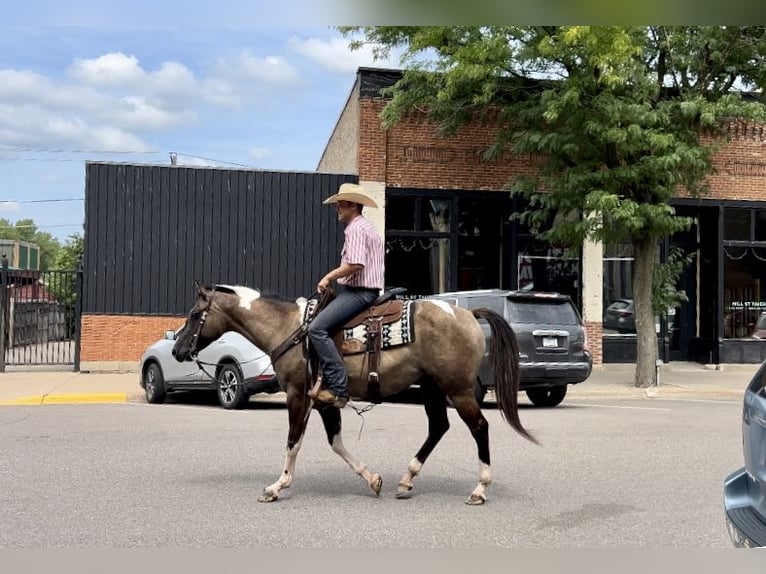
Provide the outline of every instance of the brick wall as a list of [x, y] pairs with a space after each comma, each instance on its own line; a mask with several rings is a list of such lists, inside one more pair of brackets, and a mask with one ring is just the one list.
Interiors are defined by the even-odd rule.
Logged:
[[485, 160], [480, 156], [486, 148], [494, 142], [494, 119], [490, 118], [462, 128], [456, 135], [448, 137], [439, 136], [431, 123], [426, 120], [424, 114], [413, 114], [386, 132], [380, 126], [379, 115], [384, 106], [384, 101], [377, 99], [364, 99], [360, 106], [360, 122], [362, 135], [360, 139], [359, 168], [360, 179], [384, 180], [387, 187], [411, 187], [449, 189], [490, 190], [507, 189], [512, 177], [521, 173], [534, 173], [536, 169], [535, 162], [531, 157], [516, 156], [506, 153], [491, 160]]
[[603, 331], [603, 324], [600, 322], [589, 322], [585, 324], [586, 333], [591, 352], [593, 356], [593, 365], [601, 365], [603, 362], [603, 347], [602, 343]]
[[743, 122], [729, 125], [728, 134], [729, 142], [713, 156], [716, 173], [708, 177], [710, 192], [705, 198], [749, 200], [766, 200], [766, 125], [758, 125]]
[[150, 345], [163, 337], [166, 330], [176, 329], [183, 325], [186, 317], [164, 316], [137, 316], [83, 315], [82, 320], [81, 351], [81, 362], [139, 361], [144, 350]]
[[[514, 156], [508, 153], [490, 161], [483, 160], [480, 155], [483, 150], [494, 142], [495, 125], [492, 118], [465, 127], [452, 137], [439, 137], [432, 123], [426, 120], [424, 114], [412, 114], [386, 132], [381, 128], [379, 115], [386, 103], [381, 99], [363, 99], [360, 104], [359, 178], [385, 182], [386, 187], [405, 187], [443, 189], [506, 190], [512, 178], [520, 174], [534, 174], [536, 169], [535, 158]], [[727, 135], [730, 141], [713, 156], [716, 173], [708, 177], [710, 193], [704, 197], [713, 199], [766, 200], [766, 126], [743, 122], [729, 124]], [[689, 196], [681, 190], [678, 196]]]
[[378, 115], [383, 108], [383, 100], [365, 98], [360, 101], [359, 110], [359, 116], [360, 134], [358, 152], [358, 172], [360, 180], [386, 182], [386, 157], [388, 136], [381, 126], [381, 121]]

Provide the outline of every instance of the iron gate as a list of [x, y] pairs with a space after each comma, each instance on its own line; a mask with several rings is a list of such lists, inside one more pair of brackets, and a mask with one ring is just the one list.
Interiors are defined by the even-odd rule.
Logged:
[[2, 310], [3, 339], [0, 343], [0, 370], [4, 371], [6, 366], [61, 365], [71, 365], [73, 370], [79, 370], [80, 314], [80, 305], [82, 289], [82, 270], [63, 270], [45, 271], [4, 269], [0, 273], [0, 303]]

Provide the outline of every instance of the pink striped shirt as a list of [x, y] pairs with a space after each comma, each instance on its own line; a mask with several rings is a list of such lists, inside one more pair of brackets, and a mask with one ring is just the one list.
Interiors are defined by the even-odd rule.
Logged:
[[363, 287], [377, 289], [384, 289], [384, 248], [382, 239], [376, 229], [367, 219], [360, 215], [354, 218], [346, 227], [344, 231], [345, 238], [341, 256], [342, 263], [363, 265], [363, 269], [356, 273], [338, 279], [338, 283], [346, 286]]

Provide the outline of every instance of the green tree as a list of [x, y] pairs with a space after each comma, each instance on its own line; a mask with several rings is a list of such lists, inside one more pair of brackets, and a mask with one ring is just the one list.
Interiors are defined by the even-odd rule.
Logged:
[[[339, 27], [354, 49], [370, 43], [381, 57], [395, 48], [402, 48], [403, 78], [386, 93], [391, 97], [382, 114], [383, 126], [391, 126], [413, 110], [424, 110], [446, 136], [478, 116], [496, 118], [497, 140], [486, 152], [488, 157], [506, 150], [539, 157], [542, 165], [536, 177], [520, 176], [513, 181], [513, 191], [528, 198], [530, 207], [521, 218], [539, 228], [553, 211], [565, 215], [554, 228], [541, 231], [541, 237], [579, 249], [584, 239], [632, 243], [634, 251], [633, 293], [636, 307], [637, 339], [636, 387], [654, 384], [657, 349], [652, 299], [659, 240], [689, 227], [693, 221], [676, 215], [667, 202], [683, 190], [696, 197], [706, 192], [706, 176], [713, 171], [711, 156], [726, 140], [726, 123], [745, 118], [763, 120], [766, 116], [759, 90], [766, 76], [766, 29], [762, 27], [535, 27]], [[672, 278], [673, 272], [658, 275]]]
[[68, 308], [73, 308], [77, 295], [77, 280], [76, 273], [72, 273], [80, 268], [84, 250], [84, 241], [82, 236], [73, 234], [68, 237], [66, 242], [59, 250], [55, 264], [50, 268], [54, 271], [46, 275], [46, 286], [56, 297], [59, 302], [66, 304]]
[[58, 270], [77, 270], [81, 262], [84, 252], [84, 240], [82, 236], [78, 234], [70, 234], [66, 242], [60, 249], [56, 257], [54, 268]]
[[40, 252], [40, 269], [45, 270], [50, 269], [53, 265], [58, 255], [61, 245], [57, 239], [47, 232], [40, 231], [32, 219], [22, 219], [12, 223], [5, 219], [0, 219], [0, 239], [12, 239], [35, 244], [39, 246]]

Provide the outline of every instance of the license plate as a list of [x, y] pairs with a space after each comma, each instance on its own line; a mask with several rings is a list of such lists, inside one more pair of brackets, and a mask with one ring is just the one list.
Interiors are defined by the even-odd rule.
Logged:
[[543, 337], [542, 344], [543, 342], [543, 347], [557, 347], [558, 345], [558, 341], [556, 337]]

